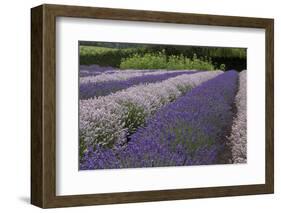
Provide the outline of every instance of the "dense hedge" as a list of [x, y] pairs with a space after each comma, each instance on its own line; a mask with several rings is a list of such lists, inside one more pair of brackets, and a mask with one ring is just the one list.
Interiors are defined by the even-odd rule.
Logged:
[[234, 48], [214, 47], [198, 47], [178, 46], [162, 45], [158, 46], [159, 45], [155, 46], [147, 47], [151, 50], [149, 51], [160, 51], [164, 49], [167, 54], [170, 55], [177, 55], [182, 54], [187, 57], [192, 57], [195, 52], [199, 57], [204, 56], [212, 57], [212, 58], [216, 57], [235, 58], [246, 58], [246, 49], [244, 48]]
[[196, 53], [198, 58], [203, 57], [207, 57], [212, 59], [212, 62], [215, 68], [216, 69], [220, 69], [220, 64], [225, 64], [225, 70], [229, 70], [234, 69], [240, 71], [247, 69], [247, 61], [246, 59], [247, 53], [245, 48], [233, 48], [213, 47], [215, 48], [207, 47], [195, 47], [175, 46], [165, 45], [162, 45], [158, 46], [152, 46], [147, 48], [149, 52], [161, 51], [164, 49], [167, 55], [181, 55], [181, 54], [186, 57], [191, 58], [193, 57], [194, 53]]
[[80, 65], [87, 65], [96, 64], [102, 66], [120, 67], [121, 59], [126, 58], [135, 53], [141, 54], [145, 52], [145, 49], [141, 48], [133, 48], [119, 49], [98, 47], [90, 46], [81, 46], [80, 49], [80, 54], [79, 58], [80, 62]]
[[221, 64], [225, 64], [225, 70], [229, 70], [233, 69], [239, 71], [246, 70], [247, 68], [247, 62], [246, 58], [232, 57], [234, 58], [228, 57], [212, 57], [213, 65], [214, 63], [215, 68], [219, 68], [220, 63]]

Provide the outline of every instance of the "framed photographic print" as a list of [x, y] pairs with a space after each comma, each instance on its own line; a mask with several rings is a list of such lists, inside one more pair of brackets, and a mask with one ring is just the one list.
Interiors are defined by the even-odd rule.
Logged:
[[169, 200], [273, 193], [274, 187], [274, 19], [192, 14], [103, 8], [84, 7], [46, 4], [31, 9], [31, 97], [32, 122], [31, 161], [31, 203], [42, 208]]

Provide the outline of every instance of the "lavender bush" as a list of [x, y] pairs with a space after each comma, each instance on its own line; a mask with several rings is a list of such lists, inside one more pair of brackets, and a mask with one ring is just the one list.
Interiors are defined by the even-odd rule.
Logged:
[[122, 80], [126, 80], [130, 78], [142, 76], [144, 74], [141, 72], [126, 72], [116, 71], [112, 73], [110, 72], [109, 74], [108, 72], [102, 73], [98, 75], [91, 75], [84, 77], [80, 77], [80, 84], [93, 83], [103, 82], [110, 81]]
[[[144, 75], [131, 78], [127, 79], [128, 80], [112, 81], [102, 82], [92, 83], [88, 83], [80, 84], [79, 92], [80, 98], [81, 99], [87, 99], [102, 96], [109, 95], [107, 94], [113, 93], [120, 90], [126, 89], [133, 86], [141, 84], [160, 82], [161, 81], [184, 74], [182, 71], [177, 71], [179, 72], [168, 72], [163, 74], [153, 75]], [[194, 71], [190, 72], [186, 72], [185, 74], [193, 74], [199, 72], [197, 71]]]
[[131, 136], [128, 144], [116, 146], [112, 149], [99, 148], [102, 146], [94, 145], [85, 152], [80, 162], [80, 169], [105, 168], [151, 167], [158, 166], [171, 166], [212, 164], [218, 161], [218, 154], [223, 148], [226, 135], [225, 129], [232, 123], [232, 118], [233, 114], [231, 108], [236, 92], [238, 75], [236, 71], [229, 71], [210, 80], [202, 84], [195, 88], [190, 92], [158, 110], [146, 123], [145, 127], [140, 128]]
[[[216, 162], [218, 156], [218, 152], [222, 149], [224, 145], [221, 141], [225, 141], [225, 129], [231, 124], [233, 114], [231, 110], [231, 105], [234, 99], [237, 87], [237, 80], [238, 76], [236, 71], [230, 71], [211, 80], [202, 84], [174, 102], [161, 109], [147, 122], [147, 126], [144, 128], [140, 128], [131, 138], [131, 140], [128, 146], [140, 146], [136, 144], [142, 144], [142, 141], [154, 141], [155, 143], [168, 144], [171, 150], [180, 145], [182, 150], [185, 150], [186, 155], [189, 157], [184, 165], [195, 164], [212, 164]], [[154, 160], [153, 158], [149, 160]]]
[[235, 98], [235, 102], [237, 109], [237, 114], [233, 122], [231, 136], [229, 137], [231, 150], [232, 150], [232, 159], [233, 163], [246, 163], [247, 159], [247, 91], [247, 74], [246, 69], [239, 74], [239, 88], [237, 94]]
[[154, 141], [143, 141], [137, 146], [130, 145], [126, 148], [121, 147], [113, 149], [108, 149], [98, 145], [91, 147], [85, 151], [80, 161], [79, 170], [104, 169], [129, 168], [146, 167], [173, 166], [183, 165], [191, 159], [188, 159], [180, 145], [177, 146], [173, 152], [166, 144], [155, 143]]
[[94, 76], [99, 75], [105, 73], [113, 73], [116, 69], [112, 67], [106, 66], [108, 67], [102, 67], [98, 65], [97, 65], [94, 64], [89, 66], [85, 65], [80, 65], [79, 70], [79, 76], [81, 77], [90, 76]]
[[115, 93], [107, 96], [84, 100], [80, 100], [80, 140], [87, 146], [99, 145], [111, 147], [117, 144], [124, 144], [127, 140], [128, 135], [132, 133], [140, 126], [144, 123], [146, 119], [156, 112], [160, 108], [181, 96], [191, 89], [210, 79], [223, 73], [220, 71], [214, 71], [210, 72], [204, 72], [191, 75], [181, 75], [161, 82], [135, 86]]
[[194, 72], [196, 70], [180, 70], [176, 71], [158, 70], [125, 70], [119, 71], [121, 70], [117, 70], [113, 72], [105, 72], [98, 75], [92, 75], [84, 77], [80, 77], [80, 84], [90, 83], [94, 83], [110, 81], [126, 80], [131, 78], [144, 76], [145, 75], [156, 75], [169, 73], [178, 72], [186, 73], [190, 72]]

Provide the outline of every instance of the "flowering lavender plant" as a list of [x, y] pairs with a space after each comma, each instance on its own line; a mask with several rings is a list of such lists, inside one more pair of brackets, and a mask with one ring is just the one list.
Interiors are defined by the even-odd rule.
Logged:
[[196, 73], [196, 71], [194, 70], [180, 70], [174, 71], [168, 70], [170, 71], [164, 70], [116, 70], [113, 72], [114, 71], [110, 71], [104, 72], [98, 75], [91, 75], [84, 77], [80, 77], [80, 84], [93, 83], [103, 82], [110, 81], [118, 81], [125, 80], [136, 77], [140, 77], [146, 75], [158, 75], [177, 72], [182, 72], [183, 74], [192, 72]]
[[181, 96], [191, 89], [210, 79], [223, 73], [220, 71], [214, 71], [210, 72], [204, 72], [191, 75], [181, 75], [161, 82], [135, 86], [115, 93], [107, 96], [84, 100], [80, 100], [80, 140], [88, 146], [92, 146], [98, 144], [111, 147], [115, 144], [121, 144], [126, 143], [128, 136], [133, 133], [136, 129], [144, 123], [146, 119], [156, 112], [160, 108]]
[[239, 88], [237, 94], [235, 98], [235, 104], [237, 108], [237, 114], [233, 121], [232, 130], [230, 137], [229, 136], [230, 145], [232, 153], [232, 161], [235, 163], [246, 163], [247, 159], [247, 105], [247, 74], [246, 69], [239, 74]]
[[175, 101], [163, 107], [147, 120], [145, 127], [138, 128], [136, 132], [131, 136], [128, 144], [116, 146], [111, 149], [101, 148], [95, 144], [92, 149], [87, 150], [81, 159], [80, 164], [80, 169], [104, 168], [120, 168], [143, 167], [168, 166], [193, 165], [212, 164], [218, 162], [219, 153], [224, 147], [224, 141], [226, 137], [226, 129], [231, 125], [233, 113], [231, 106], [233, 102], [237, 88], [237, 83], [238, 75], [236, 71], [229, 71], [210, 80], [201, 84], [185, 95], [179, 98]]
[[217, 161], [218, 154], [220, 150], [224, 145], [222, 142], [226, 136], [226, 132], [224, 131], [232, 122], [232, 118], [233, 114], [231, 110], [231, 105], [234, 99], [237, 87], [237, 72], [231, 71], [202, 84], [174, 102], [162, 108], [147, 122], [147, 126], [144, 128], [140, 128], [136, 133], [132, 135], [131, 140], [128, 146], [134, 146], [143, 141], [153, 141], [157, 143], [161, 143], [168, 144], [171, 149], [179, 145], [186, 153], [191, 158], [184, 164], [211, 164]]
[[163, 74], [147, 75], [135, 76], [137, 77], [130, 78], [126, 80], [120, 80], [116, 81], [114, 80], [103, 82], [90, 83], [86, 83], [80, 84], [79, 92], [80, 98], [81, 99], [85, 99], [92, 98], [100, 96], [104, 96], [117, 91], [129, 88], [136, 85], [143, 84], [158, 82], [180, 75], [185, 74], [193, 74], [199, 71], [186, 72], [186, 73], [179, 71], [177, 72], [167, 72]]
[[94, 64], [89, 66], [85, 65], [80, 65], [79, 70], [79, 75], [80, 77], [93, 76], [99, 75], [105, 73], [110, 74], [108, 73], [113, 73], [116, 69], [112, 67], [106, 66], [108, 67], [102, 67], [98, 65], [97, 65]]

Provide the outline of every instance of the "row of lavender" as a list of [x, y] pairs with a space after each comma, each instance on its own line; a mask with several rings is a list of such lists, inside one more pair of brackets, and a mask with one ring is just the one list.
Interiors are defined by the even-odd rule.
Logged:
[[174, 71], [160, 70], [121, 70], [123, 71], [118, 70], [113, 72], [105, 72], [101, 74], [97, 75], [93, 75], [84, 77], [80, 77], [80, 84], [93, 83], [105, 82], [110, 81], [118, 81], [127, 80], [131, 78], [140, 77], [144, 76], [145, 75], [158, 75], [176, 72], [179, 73], [181, 72], [182, 73], [192, 72], [192, 70], [178, 70]]
[[[219, 72], [208, 72], [189, 75], [183, 75], [158, 83], [145, 86], [141, 85], [104, 97], [80, 101], [82, 116], [80, 116], [80, 133], [85, 146], [80, 164], [80, 169], [130, 168], [135, 167], [145, 167], [213, 164], [218, 162], [219, 153], [224, 149], [226, 138], [226, 130], [231, 127], [233, 116], [232, 106], [234, 99], [239, 103], [239, 94], [246, 94], [242, 90], [243, 84], [241, 80], [245, 74], [240, 74], [239, 92], [236, 97], [238, 73], [234, 71], [230, 71], [223, 74]], [[153, 96], [149, 96], [150, 92], [157, 92], [155, 102]], [[144, 90], [148, 88], [143, 94], [139, 91]], [[194, 83], [198, 78], [202, 79]], [[101, 106], [107, 106], [106, 110]], [[194, 89], [187, 93], [192, 87]], [[241, 108], [241, 113], [245, 109]], [[141, 125], [145, 122], [145, 126]]]
[[191, 89], [210, 79], [223, 73], [220, 71], [212, 71], [193, 74], [192, 75], [184, 74], [157, 83], [143, 84], [131, 87], [127, 89], [119, 91], [110, 95], [106, 96], [97, 97], [85, 100], [80, 100], [80, 135], [81, 143], [86, 147], [98, 144], [109, 147], [111, 147], [117, 144], [122, 144], [126, 143], [128, 136], [138, 128], [145, 123], [148, 117], [149, 117], [162, 107], [176, 99]]
[[[125, 77], [121, 75], [124, 75], [130, 77], [128, 74], [132, 75], [134, 73], [147, 74], [151, 74], [159, 72], [172, 72], [172, 70], [142, 70], [131, 69], [121, 70], [116, 68], [108, 67], [102, 67], [94, 64], [89, 66], [85, 65], [80, 65], [79, 72], [79, 77], [87, 79], [88, 78], [97, 77], [102, 79], [106, 76], [107, 77], [111, 77], [115, 78], [111, 80], [119, 80], [116, 78], [120, 77], [122, 78]], [[117, 74], [117, 76], [111, 75], [113, 74]]]
[[79, 76], [81, 77], [92, 76], [96, 76], [102, 74], [109, 73], [107, 74], [112, 73], [113, 73], [117, 70], [115, 68], [109, 67], [102, 67], [98, 65], [93, 64], [93, 65], [88, 66], [86, 65], [80, 65], [79, 70]]
[[246, 163], [247, 159], [247, 98], [246, 94], [247, 86], [247, 74], [245, 70], [240, 73], [239, 78], [239, 88], [237, 94], [235, 98], [235, 104], [237, 108], [237, 114], [233, 121], [232, 130], [229, 140], [229, 145], [231, 150], [232, 156], [232, 162], [237, 163]]
[[[90, 78], [86, 80], [82, 79], [80, 83], [79, 91], [80, 99], [87, 99], [101, 96], [105, 96], [109, 94], [113, 93], [117, 91], [126, 89], [133, 86], [142, 84], [153, 83], [163, 81], [170, 78], [175, 77], [179, 75], [186, 74], [193, 74], [202, 71], [158, 71], [158, 72], [150, 74], [134, 73], [128, 74], [122, 77], [127, 77], [123, 80], [110, 79], [106, 81], [96, 81], [96, 78], [97, 80], [99, 76], [94, 76], [94, 78]], [[113, 74], [110, 76], [114, 76], [117, 74]]]

